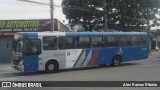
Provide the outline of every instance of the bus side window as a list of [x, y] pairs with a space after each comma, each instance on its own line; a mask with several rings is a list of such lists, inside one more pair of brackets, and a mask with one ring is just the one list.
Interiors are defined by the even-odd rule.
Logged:
[[93, 47], [98, 48], [102, 47], [102, 37], [101, 37], [95, 36], [97, 37], [92, 37], [92, 47], [95, 48]]
[[74, 38], [72, 37], [66, 37], [66, 49], [74, 49]]
[[118, 47], [119, 45], [119, 38], [114, 36], [106, 36], [108, 37], [104, 37], [105, 43], [107, 48], [108, 47]]
[[122, 47], [125, 46], [131, 46], [131, 40], [130, 36], [124, 36], [120, 37], [120, 44]]
[[137, 39], [138, 41], [138, 37], [136, 36], [131, 36], [131, 45], [134, 46], [138, 46]]
[[55, 36], [46, 36], [44, 37], [43, 38], [43, 49], [46, 50], [57, 50], [57, 37]]
[[133, 36], [131, 37], [132, 41], [132, 46], [140, 46], [145, 45], [146, 41], [146, 37], [144, 36]]
[[79, 37], [78, 41], [77, 42], [77, 46], [75, 47], [80, 48], [91, 48], [91, 41], [90, 37]]
[[147, 41], [146, 36], [142, 36], [142, 45], [145, 45], [146, 41]]
[[74, 43], [74, 39], [75, 38], [71, 37], [62, 36], [58, 38], [58, 41], [59, 49], [63, 50], [61, 49], [74, 49], [76, 47], [74, 45], [75, 41]]

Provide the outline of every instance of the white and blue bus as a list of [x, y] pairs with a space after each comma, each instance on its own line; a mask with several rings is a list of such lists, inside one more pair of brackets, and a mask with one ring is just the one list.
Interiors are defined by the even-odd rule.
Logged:
[[12, 44], [13, 47], [12, 52], [12, 61], [11, 59], [12, 68], [24, 72], [30, 72], [43, 71], [54, 72], [59, 70], [60, 69], [74, 68], [83, 67], [87, 67], [99, 65], [107, 65], [118, 66], [121, 62], [125, 62], [135, 60], [139, 60], [144, 59], [148, 57], [148, 34], [145, 32], [20, 32], [15, 34], [13, 43]]

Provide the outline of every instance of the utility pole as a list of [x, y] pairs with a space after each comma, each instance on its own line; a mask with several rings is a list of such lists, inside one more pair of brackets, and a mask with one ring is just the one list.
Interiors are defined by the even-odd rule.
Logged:
[[158, 42], [158, 27], [157, 25], [156, 37], [156, 50], [160, 48], [157, 47], [159, 47]]
[[150, 34], [150, 22], [149, 17], [150, 11], [149, 13], [149, 8], [147, 8], [147, 16], [148, 20], [147, 24], [148, 28], [147, 27], [148, 37], [148, 51], [150, 55], [151, 47]]
[[106, 6], [107, 6], [106, 0], [104, 0], [104, 31], [107, 32], [107, 16], [106, 12], [107, 12]]
[[53, 0], [50, 0], [50, 6], [51, 18], [51, 31], [54, 32], [54, 4]]

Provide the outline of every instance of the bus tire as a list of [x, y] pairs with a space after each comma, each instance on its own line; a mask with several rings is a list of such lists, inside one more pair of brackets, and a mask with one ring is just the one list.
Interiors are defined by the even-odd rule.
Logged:
[[48, 61], [45, 66], [45, 71], [50, 73], [57, 72], [59, 68], [58, 62], [56, 61]]
[[112, 62], [111, 66], [116, 67], [120, 65], [121, 61], [121, 60], [120, 56], [115, 56], [112, 58]]

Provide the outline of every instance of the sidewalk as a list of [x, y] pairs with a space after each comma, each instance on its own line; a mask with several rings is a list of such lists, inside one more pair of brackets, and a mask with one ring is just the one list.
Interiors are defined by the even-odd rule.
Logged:
[[9, 71], [7, 70], [12, 70], [11, 64], [9, 63], [0, 63], [0, 72], [7, 71], [5, 70]]
[[160, 57], [160, 51], [151, 51], [151, 54], [150, 52], [149, 58], [158, 57]]

